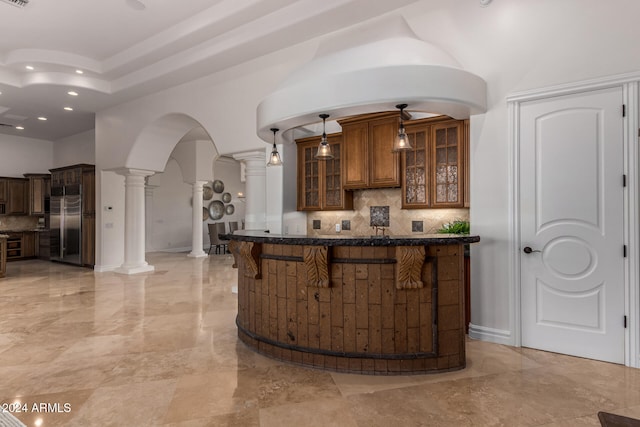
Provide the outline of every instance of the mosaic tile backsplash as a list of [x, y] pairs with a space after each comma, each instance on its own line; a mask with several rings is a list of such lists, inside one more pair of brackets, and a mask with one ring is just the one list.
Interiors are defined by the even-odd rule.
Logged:
[[[354, 190], [354, 210], [309, 212], [307, 216], [307, 232], [309, 236], [326, 235], [336, 235], [335, 224], [341, 224], [345, 221], [349, 221], [350, 226], [348, 231], [343, 225], [340, 235], [367, 236], [375, 235], [375, 231], [370, 225], [371, 219], [370, 212], [372, 207], [389, 207], [389, 225], [386, 229], [385, 235], [409, 235], [432, 234], [445, 223], [458, 219], [469, 220], [469, 210], [465, 208], [453, 209], [401, 209], [401, 189]], [[318, 229], [313, 229], [314, 220], [320, 222], [322, 226]], [[417, 221], [422, 223], [422, 230], [419, 232], [420, 227], [413, 223]]]

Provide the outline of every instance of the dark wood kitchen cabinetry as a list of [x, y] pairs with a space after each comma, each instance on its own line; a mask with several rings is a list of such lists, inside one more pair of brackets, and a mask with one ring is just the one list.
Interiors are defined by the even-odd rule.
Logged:
[[13, 215], [27, 215], [29, 210], [28, 200], [29, 194], [28, 180], [21, 178], [0, 178], [0, 214]]
[[352, 117], [338, 121], [342, 128], [343, 145], [344, 147], [343, 160], [345, 164], [343, 181], [344, 189], [364, 189], [400, 187], [401, 183], [400, 162], [399, 153], [393, 152], [393, 144], [398, 131], [400, 120], [400, 112], [385, 112]]
[[303, 211], [328, 210], [338, 210], [353, 209], [353, 196], [351, 192], [345, 191], [342, 184], [342, 176], [344, 165], [342, 157], [343, 146], [341, 134], [328, 135], [328, 142], [332, 151], [333, 159], [319, 160], [314, 157], [317, 151], [321, 138], [317, 136], [296, 140], [298, 157], [298, 180], [297, 209]]
[[468, 175], [465, 154], [468, 150], [468, 134], [465, 130], [464, 121], [440, 117], [405, 122], [406, 131], [413, 149], [402, 153], [402, 208], [453, 208], [465, 206], [465, 183]]
[[32, 231], [25, 231], [23, 232], [14, 232], [8, 233], [9, 237], [7, 240], [7, 252], [6, 259], [9, 261], [36, 257], [36, 232]]

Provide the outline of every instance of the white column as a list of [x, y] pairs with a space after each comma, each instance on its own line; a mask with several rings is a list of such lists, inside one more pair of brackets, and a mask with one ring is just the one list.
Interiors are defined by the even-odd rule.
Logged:
[[197, 181], [193, 183], [193, 201], [192, 206], [193, 210], [192, 225], [192, 252], [187, 256], [196, 258], [201, 257], [206, 257], [207, 255], [203, 250], [202, 222], [203, 212], [203, 186], [208, 181]]
[[159, 186], [148, 184], [148, 178], [145, 178], [145, 242], [145, 250], [152, 250], [152, 245], [151, 240], [153, 233], [153, 191]]
[[234, 159], [245, 162], [245, 174], [246, 178], [245, 187], [245, 228], [248, 230], [266, 230], [266, 169], [265, 150], [257, 151], [234, 154]]
[[133, 274], [153, 271], [154, 267], [148, 264], [145, 259], [145, 177], [155, 174], [152, 171], [126, 168], [115, 171], [125, 177], [125, 236], [124, 263], [115, 272], [126, 274]]

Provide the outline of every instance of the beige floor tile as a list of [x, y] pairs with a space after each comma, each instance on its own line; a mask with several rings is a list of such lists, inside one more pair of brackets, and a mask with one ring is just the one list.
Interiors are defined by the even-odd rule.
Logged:
[[70, 403], [72, 410], [67, 413], [23, 413], [19, 417], [31, 427], [41, 417], [43, 427], [62, 425], [83, 426], [132, 426], [159, 425], [189, 427], [218, 426], [409, 426], [599, 426], [596, 413], [601, 410], [640, 419], [640, 370], [526, 348], [516, 348], [467, 339], [467, 368], [450, 373], [408, 376], [367, 376], [332, 373], [290, 365], [256, 353], [238, 340], [235, 323], [237, 296], [231, 292], [237, 276], [230, 254], [192, 260], [184, 254], [156, 253], [147, 255], [156, 272], [130, 276], [111, 273], [95, 273], [86, 269], [34, 260], [9, 263], [9, 277], [0, 280], [0, 403], [18, 400], [41, 403]]

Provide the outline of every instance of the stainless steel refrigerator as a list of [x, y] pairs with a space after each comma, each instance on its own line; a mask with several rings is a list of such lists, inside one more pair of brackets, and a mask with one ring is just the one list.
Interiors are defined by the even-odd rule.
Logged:
[[82, 194], [80, 185], [69, 185], [62, 187], [54, 187], [51, 189], [50, 208], [50, 260], [57, 261], [81, 265], [81, 248]]

